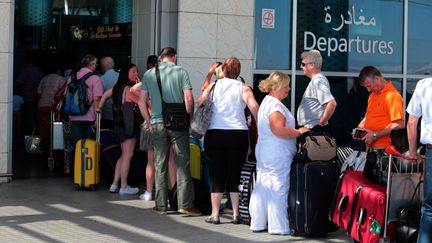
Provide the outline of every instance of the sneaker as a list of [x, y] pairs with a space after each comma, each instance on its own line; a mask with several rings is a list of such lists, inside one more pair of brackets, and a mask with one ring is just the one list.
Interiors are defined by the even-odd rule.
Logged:
[[138, 193], [139, 191], [140, 190], [136, 187], [132, 187], [128, 186], [125, 188], [120, 188], [119, 193], [121, 195], [133, 195]]
[[180, 208], [179, 210], [178, 208], [178, 213], [185, 214], [189, 216], [199, 216], [203, 214], [198, 210], [194, 208]]
[[109, 189], [109, 192], [112, 193], [117, 193], [119, 190], [118, 185], [112, 184]]
[[152, 211], [159, 214], [166, 215], [167, 213], [167, 212], [165, 208], [161, 208], [156, 206], [152, 208]]
[[151, 201], [152, 199], [152, 194], [151, 192], [147, 192], [146, 190], [146, 192], [140, 195], [139, 198], [140, 199], [146, 201]]

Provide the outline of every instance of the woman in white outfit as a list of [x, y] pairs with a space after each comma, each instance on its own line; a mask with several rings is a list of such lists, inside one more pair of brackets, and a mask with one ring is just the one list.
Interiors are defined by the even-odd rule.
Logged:
[[268, 78], [260, 82], [259, 89], [263, 92], [269, 93], [264, 99], [261, 104], [258, 113], [258, 142], [256, 147], [257, 171], [257, 178], [255, 186], [251, 196], [249, 209], [251, 217], [251, 222], [250, 229], [255, 232], [263, 231], [267, 229], [269, 233], [286, 235], [290, 234], [290, 231], [287, 212], [288, 206], [289, 177], [291, 164], [296, 151], [296, 138], [302, 133], [309, 130], [302, 128], [296, 131], [294, 117], [281, 101], [283, 99], [287, 97], [290, 89], [289, 83], [290, 79], [288, 75], [280, 72], [272, 72]]

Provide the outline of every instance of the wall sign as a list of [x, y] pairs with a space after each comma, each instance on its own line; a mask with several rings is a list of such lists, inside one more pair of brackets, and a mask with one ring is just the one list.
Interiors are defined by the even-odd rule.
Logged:
[[[379, 19], [371, 15], [366, 9], [356, 7], [354, 4], [345, 12], [340, 13], [338, 12], [334, 13], [329, 5], [324, 8], [324, 17], [321, 21], [327, 25], [330, 30], [335, 32], [346, 31], [350, 34], [345, 38], [341, 38], [318, 36], [314, 33], [310, 31], [304, 31], [304, 50], [318, 49], [320, 51], [326, 53], [329, 57], [336, 52], [345, 53], [371, 54], [390, 55], [394, 53], [394, 40], [383, 40], [378, 38], [381, 37], [381, 23], [379, 23]], [[349, 31], [345, 29], [349, 27]]]
[[265, 9], [263, 8], [262, 10], [261, 25], [262, 28], [269, 28], [274, 29], [275, 19], [275, 9]]
[[130, 39], [132, 34], [132, 28], [131, 24], [114, 24], [110, 25], [104, 25], [82, 26], [78, 25], [76, 26], [71, 26], [70, 30], [73, 41], [82, 41], [105, 40], [115, 40]]

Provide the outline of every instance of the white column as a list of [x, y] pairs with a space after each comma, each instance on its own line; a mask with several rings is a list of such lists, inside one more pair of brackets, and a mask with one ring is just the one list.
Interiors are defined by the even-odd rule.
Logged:
[[12, 167], [12, 120], [13, 112], [12, 114], [13, 88], [13, 56], [14, 24], [14, 10], [15, 8], [13, 0], [0, 0], [0, 33], [2, 33], [0, 36], [0, 115], [0, 183], [7, 182], [11, 179]]
[[159, 37], [158, 31], [156, 27], [157, 19], [158, 15], [155, 13], [158, 11], [157, 0], [133, 0], [133, 5], [132, 9], [133, 13], [132, 20], [132, 42], [131, 59], [133, 63], [135, 63], [140, 71], [140, 76], [141, 78], [143, 73], [146, 69], [146, 62], [148, 55], [158, 54], [158, 48], [156, 44]]
[[232, 56], [239, 58], [241, 65], [241, 76], [250, 84], [252, 84], [253, 46], [254, 20], [254, 0], [238, 0], [234, 1], [218, 0], [202, 0], [198, 1], [190, 0], [179, 1], [178, 23], [177, 56], [178, 64], [184, 67], [189, 73], [192, 82], [195, 99], [200, 93], [200, 88], [211, 63], [217, 61], [222, 61], [226, 58]]

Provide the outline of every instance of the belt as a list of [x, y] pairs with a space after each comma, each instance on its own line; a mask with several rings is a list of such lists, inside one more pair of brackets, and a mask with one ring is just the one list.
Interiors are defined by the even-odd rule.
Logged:
[[428, 149], [432, 149], [432, 144], [426, 144], [426, 148]]

